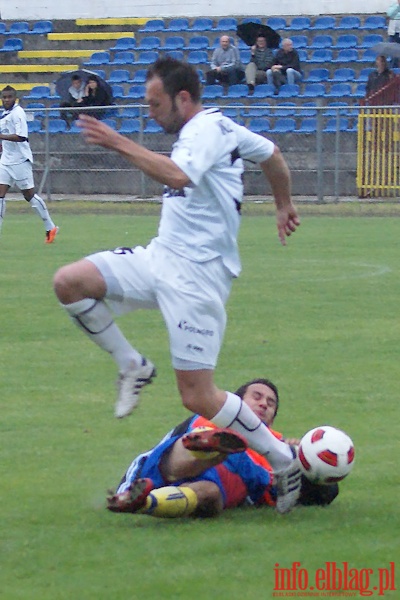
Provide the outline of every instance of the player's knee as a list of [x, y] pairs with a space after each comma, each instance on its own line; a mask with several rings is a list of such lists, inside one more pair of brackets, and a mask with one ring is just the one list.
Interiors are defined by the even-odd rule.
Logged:
[[68, 301], [66, 297], [70, 291], [72, 283], [72, 280], [70, 274], [70, 270], [69, 266], [64, 266], [59, 269], [55, 274], [53, 280], [53, 285], [54, 291], [58, 299], [63, 303], [67, 303]]

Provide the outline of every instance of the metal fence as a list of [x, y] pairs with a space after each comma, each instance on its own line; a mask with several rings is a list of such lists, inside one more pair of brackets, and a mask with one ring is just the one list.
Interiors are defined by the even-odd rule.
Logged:
[[[329, 196], [335, 198], [357, 195], [357, 124], [359, 107], [338, 102], [329, 106], [320, 106], [318, 101], [301, 105], [289, 102], [280, 105], [231, 103], [220, 106], [221, 110], [233, 119], [270, 138], [280, 147], [291, 169], [294, 195], [315, 197], [320, 201]], [[98, 194], [129, 195], [141, 197], [152, 197], [161, 193], [162, 189], [158, 183], [151, 180], [117, 154], [95, 146], [87, 146], [74, 120], [69, 128], [65, 121], [67, 109], [55, 107], [25, 109], [28, 115], [29, 137], [35, 161], [34, 166], [37, 185], [40, 192], [51, 198], [51, 194]], [[175, 137], [164, 133], [147, 117], [147, 106], [142, 104], [110, 106], [106, 120], [112, 127], [148, 148], [169, 155]], [[270, 191], [258, 166], [245, 164], [245, 193], [251, 195], [269, 195]]]

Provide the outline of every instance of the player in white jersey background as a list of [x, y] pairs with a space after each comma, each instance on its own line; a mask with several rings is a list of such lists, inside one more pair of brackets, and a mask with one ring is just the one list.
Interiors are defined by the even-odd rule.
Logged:
[[10, 86], [6, 86], [1, 93], [2, 102], [4, 110], [0, 116], [0, 139], [2, 150], [0, 161], [0, 230], [5, 214], [5, 196], [11, 185], [15, 184], [21, 191], [25, 198], [43, 221], [46, 233], [45, 242], [52, 243], [57, 235], [58, 228], [51, 219], [45, 201], [35, 192], [32, 166], [33, 158], [28, 139], [28, 129], [25, 111], [16, 102], [16, 90]]
[[300, 490], [300, 470], [289, 446], [276, 438], [253, 412], [237, 395], [218, 389], [214, 382], [214, 371], [222, 343], [226, 322], [225, 306], [233, 279], [241, 273], [237, 243], [243, 188], [243, 158], [259, 163], [271, 187], [276, 206], [278, 234], [282, 245], [301, 223], [291, 199], [291, 179], [288, 167], [279, 149], [273, 142], [238, 125], [215, 109], [204, 110], [201, 101], [201, 84], [196, 70], [189, 64], [166, 57], [158, 59], [147, 72], [146, 95], [150, 117], [155, 119], [167, 133], [179, 133], [170, 157], [151, 151], [114, 131], [103, 123], [84, 114], [79, 121], [86, 141], [118, 152], [146, 174], [166, 186], [158, 234], [147, 247], [118, 248], [113, 251], [101, 252], [59, 269], [54, 278], [56, 295], [76, 324], [97, 344], [112, 355], [119, 368], [119, 390], [115, 413], [120, 418], [130, 414], [138, 401], [140, 389], [155, 377], [154, 365], [129, 343], [113, 319], [113, 313], [121, 314], [141, 308], [160, 309], [169, 333], [171, 357], [182, 402], [187, 409], [210, 420], [219, 427], [230, 427], [245, 436], [251, 448], [266, 456], [277, 475], [278, 512], [287, 512], [296, 503]]

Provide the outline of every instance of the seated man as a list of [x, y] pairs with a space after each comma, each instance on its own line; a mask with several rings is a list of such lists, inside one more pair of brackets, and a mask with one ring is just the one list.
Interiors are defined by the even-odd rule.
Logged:
[[206, 74], [206, 82], [208, 86], [216, 83], [220, 83], [230, 85], [240, 83], [244, 77], [244, 71], [241, 63], [239, 51], [235, 46], [231, 44], [230, 38], [226, 35], [222, 35], [220, 39], [220, 47], [214, 50], [211, 61], [211, 68]]
[[265, 83], [267, 79], [266, 71], [273, 65], [274, 59], [273, 51], [267, 47], [267, 41], [264, 35], [259, 35], [256, 40], [256, 44], [251, 47], [251, 59], [245, 69], [246, 82], [250, 93], [254, 92], [255, 85]]
[[274, 63], [271, 68], [267, 70], [267, 81], [269, 85], [274, 85], [276, 89], [277, 94], [281, 85], [286, 83], [290, 84], [294, 84], [301, 81], [303, 76], [300, 64], [299, 54], [293, 47], [292, 39], [286, 38], [282, 42], [281, 47], [277, 52], [275, 56]]
[[[171, 517], [194, 516], [209, 517], [218, 515], [222, 510], [240, 505], [246, 502], [259, 506], [264, 504], [276, 506], [276, 490], [274, 483], [272, 469], [264, 457], [247, 448], [247, 441], [233, 430], [219, 429], [202, 417], [195, 415], [178, 426], [150, 451], [139, 456], [132, 462], [115, 493], [108, 497], [108, 509], [114, 512], [140, 513], [160, 517]], [[245, 384], [236, 392], [270, 428], [277, 413], [279, 400], [278, 391], [273, 383], [265, 379], [255, 379]], [[315, 486], [303, 477], [301, 493], [298, 504], [330, 504], [339, 492], [337, 484], [330, 486]], [[299, 440], [284, 440], [292, 445], [297, 445]], [[273, 432], [277, 437], [282, 438], [281, 434]]]
[[[60, 103], [60, 108], [77, 107], [81, 106], [83, 99], [85, 95], [85, 83], [79, 74], [75, 73], [71, 78], [71, 84], [68, 90], [68, 95], [65, 101]], [[79, 114], [78, 111], [61, 111], [61, 117], [70, 125], [71, 121], [77, 118]]]

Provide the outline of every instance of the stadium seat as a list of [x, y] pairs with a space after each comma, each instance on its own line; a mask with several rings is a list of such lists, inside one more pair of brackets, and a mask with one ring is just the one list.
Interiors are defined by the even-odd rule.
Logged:
[[368, 34], [363, 37], [363, 38], [361, 42], [358, 47], [362, 49], [370, 48], [379, 43], [384, 41], [384, 39], [382, 35], [376, 34]]
[[325, 85], [322, 83], [305, 83], [303, 91], [301, 95], [302, 98], [315, 98], [322, 97], [325, 95], [326, 91]]
[[249, 120], [248, 127], [252, 132], [258, 133], [269, 132], [270, 130], [270, 122], [268, 119], [261, 117], [254, 117]]
[[146, 133], [163, 133], [163, 129], [162, 128], [155, 120], [151, 119], [147, 119], [143, 132]]
[[137, 58], [135, 62], [135, 64], [151, 64], [155, 62], [157, 60], [158, 56], [158, 52], [154, 51], [155, 50], [151, 50], [149, 51], [143, 51], [139, 53]]
[[133, 52], [129, 51], [120, 51], [115, 53], [114, 60], [110, 61], [109, 65], [132, 65], [136, 63], [135, 59], [135, 55]]
[[187, 62], [190, 64], [208, 64], [208, 55], [207, 51], [201, 50], [195, 50], [193, 51], [189, 51], [187, 57]]
[[186, 47], [184, 48], [190, 51], [195, 50], [207, 50], [209, 47], [209, 40], [207, 36], [195, 36], [190, 38]]
[[347, 117], [341, 117], [339, 119], [336, 117], [328, 119], [323, 129], [324, 132], [331, 133], [335, 133], [339, 130], [340, 131], [345, 131], [348, 129], [349, 125], [349, 121]]
[[140, 117], [140, 107], [138, 106], [125, 106], [119, 108], [119, 113], [121, 118], [124, 119], [132, 119]]
[[234, 84], [229, 86], [228, 88], [227, 97], [230, 98], [244, 98], [248, 96], [248, 88], [247, 84], [243, 84], [239, 83], [240, 84]]
[[360, 27], [360, 29], [367, 30], [385, 29], [386, 31], [387, 26], [385, 17], [380, 15], [369, 15], [371, 16], [367, 16], [364, 22]]
[[349, 105], [345, 102], [341, 101], [334, 101], [336, 102], [331, 102], [327, 104], [325, 109], [323, 111], [323, 115], [326, 117], [336, 117], [338, 114], [342, 116], [347, 116], [348, 110]]
[[264, 101], [254, 102], [250, 105], [242, 110], [242, 116], [249, 117], [265, 117], [271, 115], [271, 106]]
[[292, 102], [282, 102], [277, 105], [276, 106], [271, 113], [272, 116], [277, 117], [292, 117], [295, 115], [296, 111], [296, 103]]
[[316, 68], [310, 70], [307, 78], [304, 83], [320, 83], [328, 80], [329, 78], [329, 70], [326, 68]]
[[230, 17], [220, 18], [213, 30], [216, 31], [236, 31], [238, 24], [238, 22], [236, 18]]
[[160, 37], [156, 36], [145, 36], [147, 37], [143, 37], [139, 44], [136, 46], [136, 50], [141, 51], [157, 50], [159, 49], [161, 45], [161, 41]]
[[296, 128], [296, 119], [289, 117], [285, 117], [281, 118], [275, 119], [275, 123], [273, 127], [270, 131], [272, 133], [288, 133], [293, 132]]
[[359, 71], [359, 75], [357, 79], [356, 78], [357, 83], [366, 83], [371, 72], [373, 72], [375, 69], [371, 67], [367, 67], [369, 68], [363, 68]]
[[109, 64], [110, 62], [110, 53], [107, 51], [100, 51], [98, 52], [94, 52], [88, 60], [84, 62], [84, 65], [89, 65], [93, 66], [96, 65]]
[[67, 129], [67, 124], [65, 120], [60, 118], [56, 118], [52, 119], [49, 119], [48, 124], [48, 130], [50, 134], [57, 133], [62, 133], [66, 131]]
[[243, 112], [242, 112], [245, 106], [243, 103], [230, 103], [229, 106], [222, 106], [221, 109], [224, 115], [229, 117], [230, 118], [231, 118], [237, 122], [241, 122], [241, 121], [240, 117], [243, 116]]
[[6, 39], [2, 48], [0, 48], [0, 52], [17, 52], [21, 50], [23, 50], [23, 43], [21, 38], [8, 38], [10, 39]]
[[42, 35], [53, 32], [54, 27], [52, 21], [48, 20], [42, 20], [35, 23], [32, 28], [29, 32], [25, 32], [34, 35]]
[[115, 118], [104, 118], [106, 119], [101, 119], [103, 123], [104, 123], [110, 127], [115, 130], [117, 129], [117, 122]]
[[71, 134], [81, 134], [82, 132], [81, 128], [78, 125], [76, 120], [74, 120], [71, 125], [69, 130], [66, 131], [66, 133]]
[[31, 89], [29, 94], [25, 96], [24, 97], [25, 100], [30, 99], [28, 100], [37, 99], [42, 99], [51, 98], [51, 92], [49, 87], [47, 86], [41, 85], [39, 86], [35, 86]]
[[251, 59], [251, 50], [249, 49], [240, 49], [239, 53], [240, 55], [241, 62], [245, 65], [249, 63]]
[[8, 31], [4, 32], [5, 35], [15, 36], [18, 35], [29, 33], [30, 31], [29, 23], [25, 21], [20, 21], [12, 23], [11, 23], [9, 28]]
[[266, 24], [270, 27], [275, 30], [280, 30], [287, 29], [287, 24], [285, 18], [281, 17], [269, 17], [266, 22]]
[[318, 49], [314, 50], [310, 57], [308, 58], [308, 62], [311, 63], [330, 63], [332, 60], [333, 55], [332, 50], [328, 49], [324, 48], [326, 49]]
[[189, 22], [187, 18], [173, 18], [175, 19], [171, 19], [167, 28], [167, 31], [187, 31], [189, 28]]
[[297, 50], [299, 57], [301, 63], [305, 63], [308, 61], [308, 57], [307, 50], [302, 48], [300, 48]]
[[335, 29], [347, 29], [345, 30], [354, 29], [359, 29], [361, 25], [360, 18], [356, 16], [346, 15], [348, 16], [343, 16], [335, 27]]
[[290, 36], [293, 43], [293, 47], [296, 49], [302, 48], [306, 48], [308, 45], [308, 38], [305, 36], [299, 35]]
[[199, 17], [194, 20], [191, 27], [188, 28], [188, 31], [211, 31], [213, 28], [213, 23], [212, 19], [208, 18]]
[[364, 50], [358, 61], [361, 62], [375, 63], [376, 57], [376, 52], [371, 48], [367, 48], [369, 49]]
[[7, 27], [5, 23], [1, 22], [0, 23], [0, 34], [6, 34], [7, 30]]
[[114, 99], [120, 99], [125, 97], [125, 94], [124, 89], [122, 85], [114, 84], [112, 84], [111, 87]]
[[183, 49], [185, 45], [185, 41], [183, 37], [181, 36], [168, 36], [167, 38], [166, 36], [164, 43], [160, 48], [160, 50], [166, 51], [173, 50], [179, 50]]
[[245, 23], [252, 22], [258, 24], [262, 24], [262, 20], [260, 18], [256, 17], [245, 17], [247, 18], [243, 18], [241, 22], [242, 24]]
[[350, 48], [355, 48], [358, 44], [358, 39], [356, 35], [350, 34], [344, 34], [338, 36], [334, 49], [338, 50]]
[[329, 92], [325, 93], [325, 97], [330, 98], [334, 97], [337, 98], [346, 97], [350, 97], [352, 94], [352, 88], [350, 84], [348, 83], [333, 83]]
[[333, 40], [332, 36], [323, 34], [324, 35], [316, 35], [311, 42], [309, 46], [309, 48], [313, 50], [316, 49], [332, 48], [333, 44]]
[[302, 104], [303, 105], [297, 107], [298, 111], [298, 116], [303, 118], [306, 117], [315, 117], [317, 114], [316, 102], [312, 101], [310, 102], [306, 102]]
[[165, 56], [168, 56], [177, 60], [184, 60], [184, 54], [182, 50], [167, 50], [164, 52]]
[[299, 85], [295, 84], [283, 84], [279, 89], [278, 99], [279, 98], [288, 98], [295, 97], [299, 96], [300, 90], [300, 89]]
[[291, 31], [303, 31], [308, 30], [311, 26], [311, 21], [309, 17], [301, 16], [297, 16], [299, 17], [293, 17], [292, 21], [287, 26], [287, 28]]
[[332, 63], [339, 63], [358, 62], [358, 52], [356, 49], [352, 48], [348, 48], [340, 50], [339, 50], [336, 57], [331, 60]]
[[38, 118], [44, 118], [45, 114], [45, 110], [44, 109], [46, 108], [44, 103], [35, 102], [26, 104], [25, 109], [33, 115], [35, 119]]
[[42, 128], [42, 123], [38, 120], [34, 120], [32, 121], [28, 121], [27, 126], [28, 124], [28, 132], [29, 134], [32, 133], [40, 132]]
[[116, 42], [114, 46], [110, 48], [110, 51], [127, 51], [134, 50], [136, 47], [136, 39], [132, 37], [123, 37], [125, 38], [120, 38], [116, 40]]
[[303, 118], [300, 123], [299, 127], [294, 131], [297, 133], [308, 134], [315, 133], [317, 129], [317, 119], [315, 118]]
[[105, 80], [106, 80], [106, 74], [104, 70], [100, 69], [91, 69], [91, 72], [97, 75], [101, 78]]
[[366, 83], [359, 83], [356, 88], [354, 92], [352, 94], [353, 98], [358, 98], [356, 99], [363, 98], [366, 96]]
[[120, 121], [122, 122], [121, 123], [119, 129], [118, 128], [119, 133], [127, 135], [129, 134], [138, 133], [141, 131], [141, 124], [140, 119], [136, 118], [125, 118]]
[[224, 93], [224, 89], [222, 85], [214, 84], [216, 85], [205, 85], [203, 89], [203, 91], [202, 98], [206, 100], [214, 99], [222, 97]]
[[128, 70], [122, 69], [117, 69], [110, 72], [110, 76], [107, 80], [109, 84], [113, 84], [126, 83], [131, 81], [130, 78], [130, 74]]
[[253, 94], [253, 98], [264, 98], [273, 97], [275, 93], [275, 88], [273, 85], [265, 84], [260, 84], [256, 86]]
[[147, 21], [143, 27], [139, 28], [139, 32], [149, 33], [156, 32], [165, 31], [166, 28], [163, 20], [161, 19], [152, 19], [148, 21]]
[[145, 85], [139, 84], [135, 84], [131, 86], [130, 87], [125, 97], [127, 99], [133, 99], [137, 100], [142, 99], [146, 96], [145, 95], [146, 90]]
[[336, 83], [344, 82], [355, 81], [355, 77], [356, 77], [354, 69], [348, 68], [339, 68], [334, 71], [333, 76], [331, 80], [331, 82]]
[[336, 21], [335, 17], [329, 16], [323, 16], [316, 18], [314, 22], [310, 28], [310, 30], [329, 30], [334, 29]]

